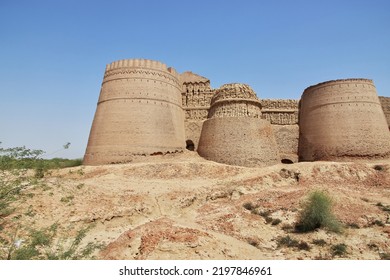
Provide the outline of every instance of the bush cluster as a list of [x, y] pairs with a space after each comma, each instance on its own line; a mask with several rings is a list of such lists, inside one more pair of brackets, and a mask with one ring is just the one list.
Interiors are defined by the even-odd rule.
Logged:
[[313, 191], [309, 196], [307, 201], [304, 205], [303, 211], [301, 213], [298, 221], [296, 225], [296, 230], [299, 232], [307, 232], [312, 231], [318, 228], [325, 228], [331, 231], [336, 232], [342, 232], [342, 227], [339, 221], [335, 217], [332, 212], [332, 200], [325, 192], [321, 191]]

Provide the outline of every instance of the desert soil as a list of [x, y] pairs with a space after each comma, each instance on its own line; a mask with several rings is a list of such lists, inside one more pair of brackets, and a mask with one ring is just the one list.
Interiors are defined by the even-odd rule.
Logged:
[[[9, 218], [13, 222], [16, 216], [20, 228], [45, 228], [57, 222], [60, 226], [59, 237], [70, 238], [80, 229], [90, 226], [83, 243], [93, 242], [102, 245], [102, 249], [96, 251], [94, 257], [100, 259], [328, 259], [379, 259], [382, 255], [390, 252], [390, 225], [389, 212], [382, 208], [390, 205], [390, 161], [384, 160], [373, 162], [325, 162], [281, 164], [265, 168], [249, 168], [225, 165], [205, 160], [193, 152], [187, 151], [177, 155], [161, 155], [136, 159], [132, 163], [100, 166], [83, 166], [53, 171], [42, 179], [47, 187], [31, 187], [28, 198], [12, 203], [16, 210]], [[294, 227], [307, 195], [314, 190], [325, 190], [333, 199], [334, 214], [344, 225], [343, 233], [333, 233], [321, 228], [309, 233], [295, 233]], [[281, 246], [277, 240], [287, 236], [309, 246], [300, 248]], [[342, 243], [347, 246], [347, 255], [333, 256], [331, 246]], [[323, 246], [313, 244], [313, 240], [324, 240]], [[16, 223], [6, 223], [10, 233]], [[19, 238], [23, 238], [23, 231], [18, 231]], [[270, 212], [268, 217], [257, 214]]]

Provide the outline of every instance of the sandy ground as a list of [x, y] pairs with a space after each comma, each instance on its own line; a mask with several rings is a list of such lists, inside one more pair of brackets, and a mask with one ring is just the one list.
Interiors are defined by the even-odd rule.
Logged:
[[[379, 206], [390, 206], [390, 161], [351, 163], [322, 162], [289, 164], [281, 164], [265, 168], [248, 168], [224, 165], [202, 159], [194, 152], [187, 151], [181, 154], [157, 156], [135, 159], [133, 163], [101, 166], [84, 166], [54, 171], [43, 179], [44, 186], [31, 188], [29, 197], [15, 202], [16, 212], [9, 219], [17, 218], [22, 228], [43, 228], [57, 222], [61, 227], [60, 235], [71, 238], [79, 229], [91, 226], [82, 243], [92, 242], [104, 245], [94, 256], [100, 259], [331, 259], [378, 259], [385, 253], [390, 253], [390, 222], [389, 213]], [[310, 192], [317, 189], [326, 191], [333, 198], [335, 215], [344, 225], [344, 232], [337, 234], [321, 229], [308, 233], [295, 233], [292, 229], [302, 208], [302, 203]], [[288, 236], [306, 245], [301, 248], [280, 246], [278, 239]], [[347, 254], [343, 256], [332, 256], [331, 246], [342, 243], [347, 246]], [[268, 219], [245, 208], [250, 203], [258, 213], [271, 212]], [[323, 246], [313, 244], [313, 240], [323, 240]], [[280, 223], [274, 226], [271, 222], [278, 219]], [[22, 238], [23, 230], [17, 234]], [[374, 169], [377, 164], [380, 170]]]

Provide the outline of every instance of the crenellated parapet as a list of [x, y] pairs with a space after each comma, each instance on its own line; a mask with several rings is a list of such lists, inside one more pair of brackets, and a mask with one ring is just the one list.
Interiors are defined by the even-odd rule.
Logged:
[[263, 118], [268, 120], [271, 124], [276, 125], [294, 125], [298, 123], [298, 108], [299, 100], [287, 99], [261, 99]]
[[261, 118], [261, 104], [255, 93], [248, 85], [235, 83], [226, 84], [217, 89], [211, 101], [211, 106], [209, 110], [208, 118], [235, 117], [242, 117]]
[[230, 83], [222, 86], [218, 89], [212, 99], [212, 103], [215, 104], [226, 101], [235, 100], [241, 100], [251, 102], [251, 101], [258, 102], [259, 102], [255, 92], [253, 90], [249, 85], [238, 83]]
[[127, 59], [125, 60], [120, 60], [107, 65], [103, 81], [103, 85], [108, 82], [126, 80], [132, 79], [135, 81], [140, 80], [141, 82], [145, 80], [151, 84], [158, 84], [163, 85], [169, 87], [174, 87], [181, 91], [180, 75], [172, 67], [168, 67], [163, 63], [156, 61], [144, 59]]
[[297, 111], [298, 109], [299, 100], [293, 99], [261, 99], [263, 110], [268, 111], [275, 111], [279, 110], [292, 111]]
[[161, 62], [147, 59], [126, 59], [113, 62], [106, 66], [100, 93], [83, 163], [89, 165], [129, 162], [136, 156], [144, 156], [180, 152], [186, 147], [190, 150], [195, 151], [207, 159], [228, 164], [255, 167], [271, 165], [279, 162], [290, 163], [300, 161], [383, 158], [390, 156], [390, 98], [377, 96], [375, 85], [371, 79], [344, 79], [328, 81], [311, 86], [305, 89], [300, 100], [288, 99], [259, 99], [256, 94], [249, 85], [237, 83], [226, 84], [217, 89], [211, 88], [209, 79], [191, 72], [177, 73], [175, 69]]
[[211, 99], [215, 91], [211, 89], [210, 84], [210, 80], [206, 78], [191, 72], [187, 71], [180, 75], [180, 80], [182, 84], [182, 105], [185, 112], [185, 119], [189, 121], [201, 121], [207, 119], [208, 110], [210, 106]]
[[275, 164], [280, 161], [277, 145], [270, 123], [265, 120], [261, 119], [261, 105], [255, 93], [249, 86], [244, 84], [233, 83], [231, 84], [226, 84], [217, 89], [211, 101], [211, 106], [209, 111], [208, 118], [204, 123], [199, 141], [198, 153], [203, 157], [207, 159], [222, 163], [242, 166], [255, 167], [266, 166]]

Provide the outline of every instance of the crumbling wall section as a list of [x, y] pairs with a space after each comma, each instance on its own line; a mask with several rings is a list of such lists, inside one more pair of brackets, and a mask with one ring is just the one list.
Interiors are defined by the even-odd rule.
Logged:
[[211, 99], [214, 94], [214, 90], [211, 89], [209, 79], [188, 71], [181, 74], [180, 78], [182, 85], [182, 104], [185, 115], [185, 135], [186, 143], [193, 143], [193, 149], [197, 150], [203, 123], [207, 118], [208, 113], [210, 106]]
[[298, 141], [299, 137], [298, 116], [298, 108], [299, 100], [287, 99], [261, 99], [262, 109], [262, 116], [271, 123], [274, 133], [282, 162], [288, 163], [298, 162]]

